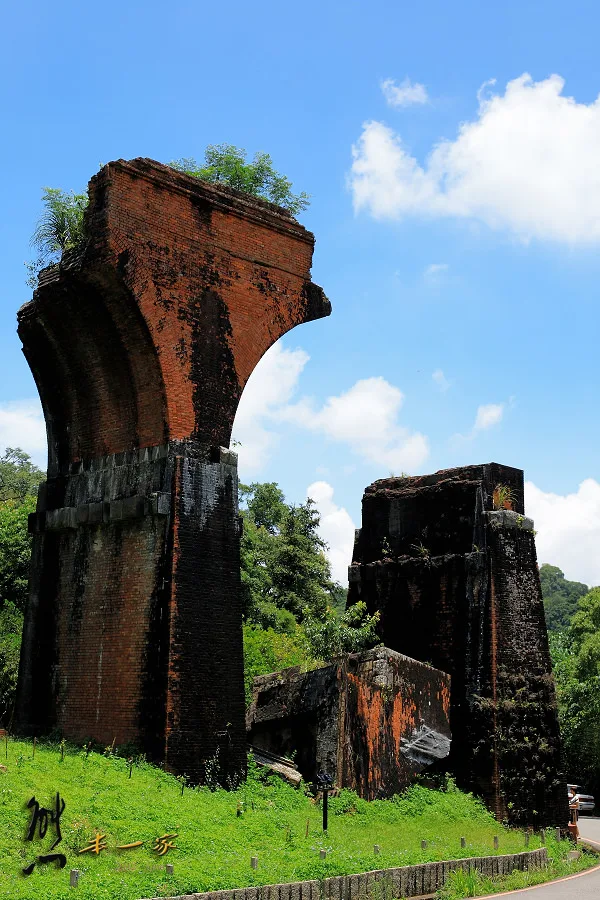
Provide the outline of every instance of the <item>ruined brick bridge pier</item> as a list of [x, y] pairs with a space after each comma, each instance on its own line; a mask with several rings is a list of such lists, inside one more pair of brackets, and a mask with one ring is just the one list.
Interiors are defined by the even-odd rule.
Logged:
[[329, 315], [330, 303], [309, 277], [315, 238], [282, 209], [234, 191], [209, 185], [147, 159], [110, 162], [91, 180], [85, 244], [42, 273], [33, 299], [19, 311], [19, 334], [40, 394], [46, 421], [49, 450], [48, 473], [29, 525], [34, 534], [30, 595], [25, 621], [14, 726], [18, 732], [40, 735], [57, 728], [68, 740], [131, 743], [170, 768], [202, 781], [206, 763], [218, 754], [221, 780], [244, 775], [245, 742], [236, 456], [227, 448], [241, 392], [263, 353], [293, 326]]

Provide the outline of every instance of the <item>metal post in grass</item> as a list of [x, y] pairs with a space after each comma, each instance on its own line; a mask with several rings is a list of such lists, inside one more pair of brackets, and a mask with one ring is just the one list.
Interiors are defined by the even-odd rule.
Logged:
[[376, 855], [380, 853], [380, 846], [378, 845], [374, 845], [373, 851]]
[[526, 831], [524, 836], [525, 840], [525, 847], [528, 848], [529, 846], [530, 839], [530, 835], [529, 831]]
[[556, 827], [556, 839], [559, 843], [561, 840], [561, 831], [560, 827]]
[[427, 841], [425, 840], [421, 840], [421, 848], [422, 850], [426, 850], [427, 848]]
[[461, 847], [463, 850], [466, 846], [466, 839], [465, 837], [461, 837], [460, 841], [461, 843]]
[[310, 823], [310, 819], [307, 819], [306, 822], [306, 828], [305, 837], [308, 838], [309, 834]]
[[326, 849], [320, 849], [320, 859], [322, 860], [326, 859], [327, 853]]
[[317, 788], [322, 791], [323, 797], [323, 831], [327, 832], [328, 824], [328, 795], [333, 786], [333, 777], [327, 773], [323, 772], [319, 772], [317, 776], [316, 783]]
[[546, 833], [545, 829], [541, 829], [540, 832], [540, 839], [542, 844], [545, 844], [546, 840]]
[[499, 840], [498, 836], [494, 836], [493, 841], [494, 850], [498, 850], [499, 846]]
[[174, 868], [173, 864], [166, 864], [166, 874], [169, 875], [173, 875], [174, 873]]
[[258, 857], [254, 856], [250, 859], [251, 868], [256, 870], [258, 867]]
[[77, 887], [80, 875], [80, 871], [76, 869], [70, 869], [70, 887]]

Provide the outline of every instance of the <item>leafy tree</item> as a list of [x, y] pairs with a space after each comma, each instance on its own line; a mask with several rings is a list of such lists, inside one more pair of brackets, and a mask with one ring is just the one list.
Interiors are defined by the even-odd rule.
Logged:
[[322, 620], [309, 619], [305, 624], [304, 629], [311, 654], [316, 658], [325, 661], [345, 653], [355, 653], [372, 647], [380, 643], [376, 628], [380, 617], [378, 612], [372, 616], [368, 615], [365, 602], [359, 601], [339, 615], [333, 609], [329, 609]]
[[10, 722], [14, 703], [17, 680], [23, 622], [23, 613], [12, 602], [7, 602], [0, 610], [0, 720], [7, 726]]
[[241, 497], [246, 506], [242, 511], [244, 522], [241, 555], [244, 612], [247, 621], [277, 630], [292, 633], [296, 624], [301, 622], [308, 616], [322, 619], [339, 589], [331, 580], [329, 564], [324, 553], [325, 545], [318, 533], [319, 517], [312, 500], [296, 506], [286, 504], [282, 493], [275, 483], [256, 484], [241, 487]]
[[0, 610], [6, 602], [13, 603], [18, 610], [24, 611], [27, 598], [30, 560], [31, 556], [31, 538], [28, 532], [28, 515], [35, 511], [36, 501], [33, 496], [28, 496], [20, 503], [15, 500], [7, 500], [0, 502]]
[[32, 462], [30, 456], [19, 448], [8, 447], [0, 458], [0, 502], [7, 500], [14, 500], [22, 503], [27, 495], [37, 495], [38, 486], [45, 478], [44, 473]]
[[32, 462], [28, 454], [17, 448], [8, 448], [0, 458], [0, 720], [8, 724], [12, 710], [16, 686], [24, 609], [26, 604], [31, 550], [31, 541], [27, 525], [28, 514], [35, 510], [37, 488], [44, 475]]
[[309, 652], [302, 630], [298, 628], [291, 635], [275, 631], [271, 628], [264, 629], [257, 625], [247, 624], [244, 628], [244, 666], [246, 703], [250, 703], [251, 697], [253, 680], [256, 676], [278, 671], [293, 666], [302, 666], [306, 668], [314, 666], [315, 662]]
[[308, 207], [310, 200], [308, 193], [292, 194], [292, 182], [274, 169], [270, 155], [263, 152], [256, 153], [252, 162], [246, 162], [246, 150], [224, 143], [206, 147], [204, 165], [199, 165], [194, 158], [185, 158], [169, 163], [172, 167], [211, 183], [224, 184], [233, 188], [267, 200], [283, 207], [295, 216]]
[[577, 610], [571, 620], [570, 634], [576, 655], [575, 674], [582, 680], [596, 676], [600, 676], [600, 586], [592, 589], [579, 600]]
[[25, 263], [28, 273], [27, 284], [34, 289], [37, 284], [37, 277], [41, 269], [50, 263], [59, 261], [63, 252], [74, 247], [82, 241], [84, 236], [84, 213], [88, 203], [88, 193], [78, 194], [54, 188], [44, 188], [42, 195], [43, 212], [37, 224], [30, 243], [37, 251], [36, 261]]
[[11, 603], [22, 612], [26, 604], [31, 550], [31, 540], [28, 530], [28, 515], [35, 511], [37, 488], [45, 476], [32, 462], [28, 454], [18, 448], [8, 448], [0, 458], [0, 610], [5, 603]]
[[560, 568], [544, 563], [540, 568], [540, 577], [547, 627], [549, 632], [557, 631], [568, 627], [572, 616], [576, 610], [578, 600], [589, 591], [587, 585], [580, 583], [566, 580], [564, 575]]
[[592, 793], [600, 794], [600, 588], [593, 588], [580, 599], [569, 629], [549, 634], [559, 705], [559, 716], [568, 780], [584, 784]]

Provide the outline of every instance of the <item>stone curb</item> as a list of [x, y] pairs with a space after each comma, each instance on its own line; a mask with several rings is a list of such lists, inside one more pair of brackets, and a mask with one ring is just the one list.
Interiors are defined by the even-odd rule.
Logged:
[[505, 855], [459, 859], [371, 871], [359, 874], [329, 877], [320, 881], [316, 880], [179, 895], [168, 898], [153, 898], [153, 900], [370, 900], [390, 900], [394, 898], [416, 898], [430, 897], [443, 886], [450, 873], [461, 869], [465, 871], [477, 871], [484, 875], [492, 877], [511, 874], [514, 870], [525, 870], [544, 867], [547, 863], [547, 849], [543, 847], [537, 850]]

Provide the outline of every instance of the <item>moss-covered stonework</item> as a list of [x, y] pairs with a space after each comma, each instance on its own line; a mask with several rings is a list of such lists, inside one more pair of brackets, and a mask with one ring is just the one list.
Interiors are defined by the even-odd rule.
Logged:
[[388, 797], [401, 791], [427, 766], [447, 757], [450, 747], [449, 707], [450, 703], [450, 678], [445, 673], [381, 646], [369, 651], [342, 657], [329, 665], [304, 673], [295, 668], [255, 678], [252, 701], [247, 714], [248, 740], [256, 747], [281, 755], [293, 755], [300, 771], [307, 781], [313, 781], [318, 772], [324, 771], [334, 776], [336, 786], [350, 788], [366, 799]]
[[[566, 824], [567, 818], [565, 785], [561, 774], [560, 737], [534, 540], [533, 523], [524, 516], [522, 471], [494, 464], [448, 470], [421, 477], [384, 479], [367, 488], [363, 500], [363, 523], [356, 540], [350, 574], [349, 604], [364, 599], [370, 612], [380, 611], [380, 635], [385, 645], [430, 664], [452, 675], [451, 724], [453, 741], [450, 763], [460, 785], [483, 796], [498, 818], [521, 824]], [[501, 484], [512, 508], [494, 509], [494, 494]]]

